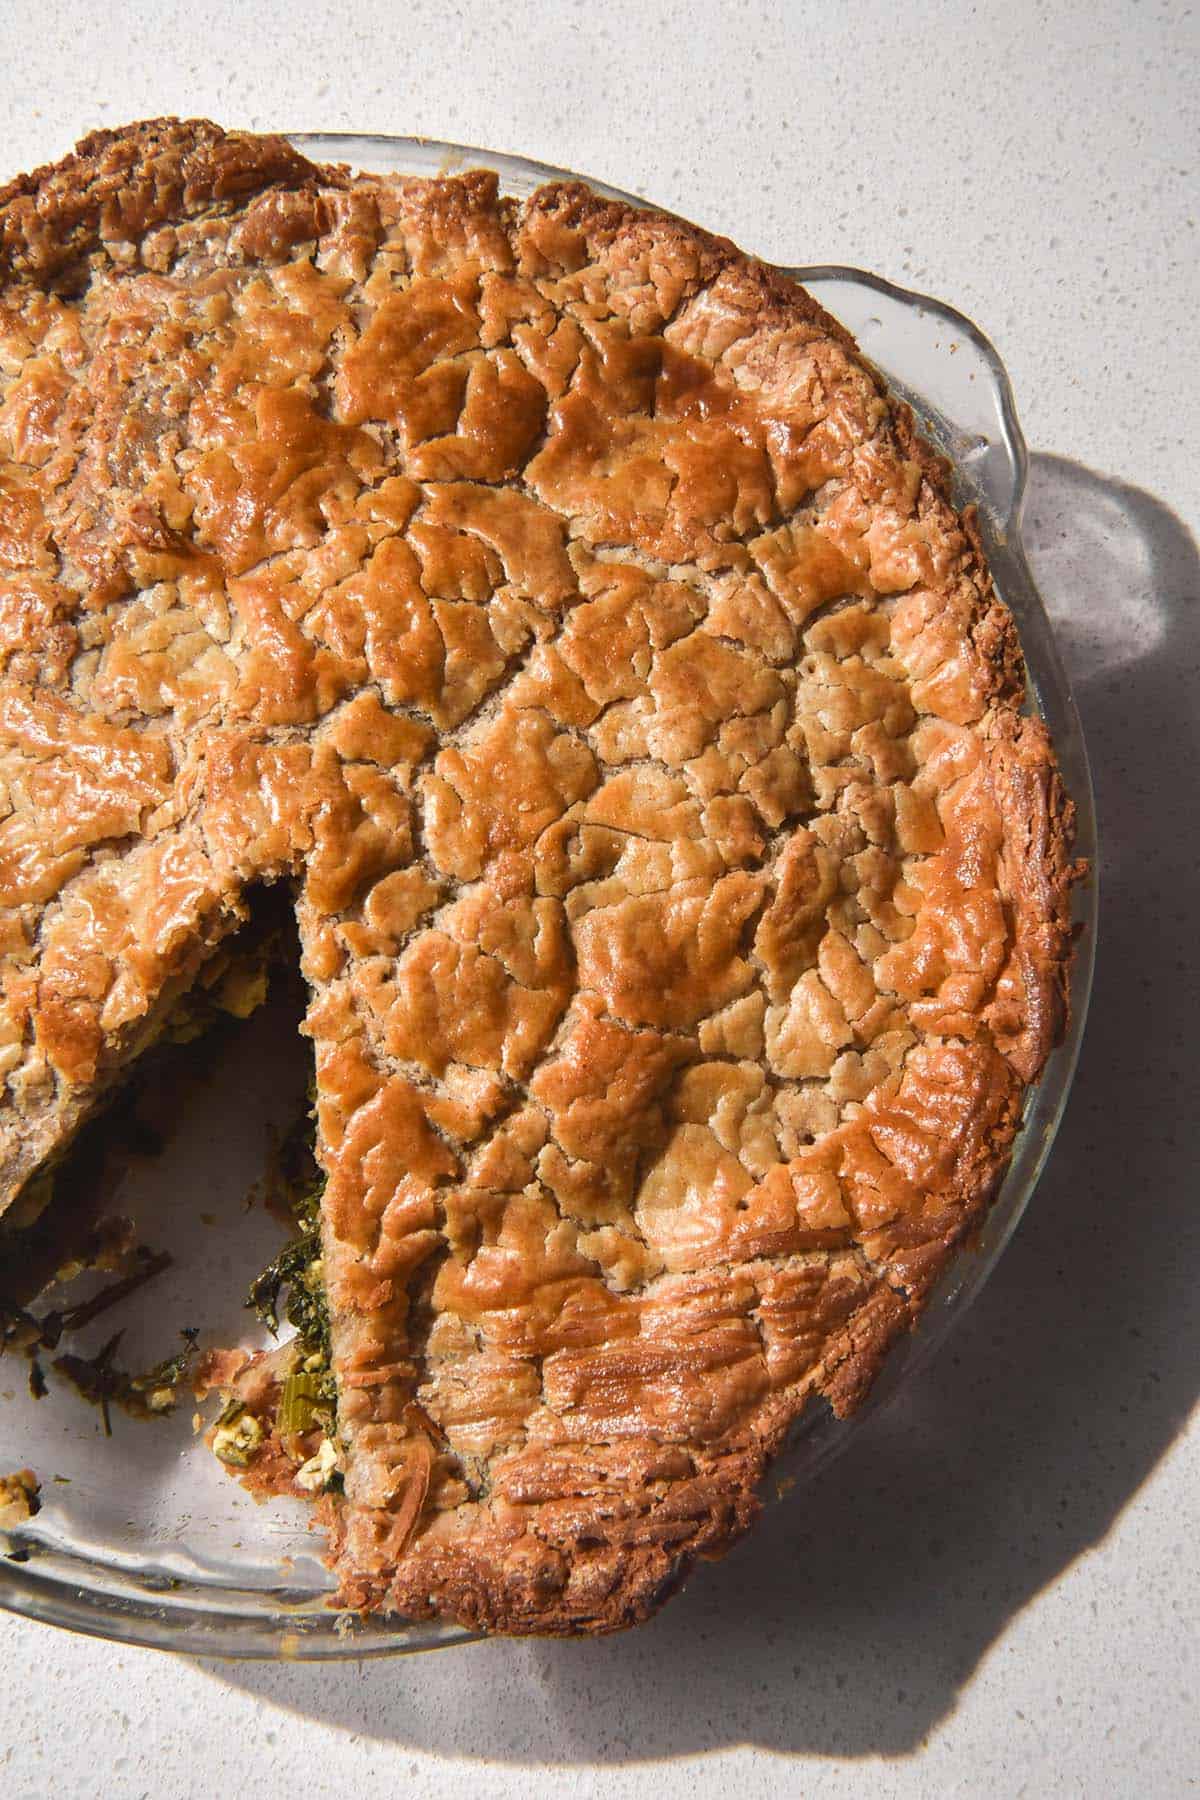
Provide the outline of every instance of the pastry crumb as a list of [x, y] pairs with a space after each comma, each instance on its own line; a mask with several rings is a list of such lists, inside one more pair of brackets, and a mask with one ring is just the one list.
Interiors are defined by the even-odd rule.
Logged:
[[10, 1530], [26, 1522], [40, 1510], [40, 1481], [31, 1469], [23, 1468], [9, 1475], [0, 1477], [0, 1529]]

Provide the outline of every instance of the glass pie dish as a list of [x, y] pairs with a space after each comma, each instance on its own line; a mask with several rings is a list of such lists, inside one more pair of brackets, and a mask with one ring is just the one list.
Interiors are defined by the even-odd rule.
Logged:
[[[211, 1655], [319, 1658], [412, 1652], [468, 1640], [473, 1634], [454, 1626], [338, 1615], [327, 1604], [330, 1584], [306, 1507], [279, 1499], [260, 1506], [230, 1480], [194, 1434], [190, 1407], [143, 1424], [115, 1414], [111, 1439], [99, 1414], [62, 1388], [40, 1402], [30, 1393], [21, 1359], [0, 1362], [0, 1471], [30, 1465], [41, 1480], [41, 1511], [8, 1533], [0, 1568], [0, 1605], [34, 1618], [117, 1640]], [[1029, 707], [1047, 720], [1078, 816], [1078, 851], [1095, 865], [1095, 828], [1087, 760], [1077, 713], [1022, 546], [1019, 526], [1027, 462], [1009, 382], [995, 351], [973, 324], [950, 308], [858, 270], [821, 265], [787, 270], [845, 324], [953, 468], [957, 504], [973, 504], [997, 587], [1015, 616], [1029, 666]], [[92, 1356], [117, 1323], [123, 1323], [122, 1360], [143, 1368], [176, 1346], [180, 1324], [199, 1326], [207, 1342], [248, 1341], [240, 1300], [247, 1274], [274, 1255], [280, 1233], [261, 1207], [244, 1204], [264, 1166], [266, 1121], [285, 1122], [288, 1103], [303, 1088], [302, 1047], [270, 1004], [255, 1015], [213, 1074], [202, 1102], [186, 1109], [161, 1157], [127, 1167], [111, 1204], [134, 1217], [155, 1248], [170, 1251], [173, 1264], [117, 1319], [93, 1323], [81, 1347]], [[1031, 1197], [1065, 1106], [1084, 1024], [1093, 967], [1095, 878], [1076, 892], [1076, 917], [1082, 928], [1073, 969], [1071, 1025], [1027, 1103], [1009, 1171], [977, 1240], [957, 1257], [936, 1291], [919, 1333], [895, 1348], [868, 1405], [849, 1423], [837, 1423], [822, 1405], [802, 1416], [777, 1471], [796, 1481], [810, 1478], [902, 1383], [914, 1378], [983, 1285]], [[426, 140], [302, 135], [292, 141], [314, 160], [402, 174], [433, 174], [480, 166], [496, 170], [504, 191], [520, 197], [567, 172], [516, 158]], [[642, 203], [592, 182], [599, 192]]]

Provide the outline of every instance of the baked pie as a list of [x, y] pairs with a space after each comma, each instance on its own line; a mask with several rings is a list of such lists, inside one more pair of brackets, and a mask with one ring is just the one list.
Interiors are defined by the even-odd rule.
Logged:
[[308, 1258], [293, 1283], [310, 1305], [297, 1350], [210, 1356], [206, 1377], [229, 1397], [215, 1446], [252, 1483], [320, 1496], [342, 1605], [543, 1634], [607, 1630], [645, 1617], [699, 1557], [720, 1555], [753, 1520], [767, 1461], [806, 1406], [850, 1413], [997, 1190], [1023, 1105], [1063, 1024], [1069, 961], [1072, 815], [1043, 725], [1025, 714], [1021, 647], [945, 470], [842, 330], [794, 283], [692, 226], [561, 182], [512, 202], [487, 171], [421, 181], [314, 166], [284, 140], [165, 120], [101, 134], [0, 194], [0, 1064], [3, 1203], [27, 1197], [186, 1001], [224, 979], [253, 895], [273, 883], [295, 912], [314, 1061], [315, 1159], [305, 1197]]

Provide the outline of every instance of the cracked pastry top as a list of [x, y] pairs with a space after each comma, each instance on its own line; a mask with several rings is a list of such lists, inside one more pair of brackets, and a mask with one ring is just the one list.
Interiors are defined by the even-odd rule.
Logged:
[[848, 1413], [995, 1191], [1023, 1104], [1064, 1019], [1072, 816], [1042, 724], [1024, 715], [1020, 645], [944, 471], [844, 333], [800, 288], [699, 229], [560, 183], [508, 202], [488, 172], [428, 181], [313, 166], [285, 142], [163, 120], [88, 138], [75, 155], [0, 192], [0, 1178], [10, 1201], [120, 1078], [265, 880], [291, 884], [304, 953], [344, 1495], [327, 1505], [341, 1603], [522, 1631], [604, 1630], [643, 1617], [698, 1557], [720, 1553], [753, 1518], [766, 1460], [815, 1396]]

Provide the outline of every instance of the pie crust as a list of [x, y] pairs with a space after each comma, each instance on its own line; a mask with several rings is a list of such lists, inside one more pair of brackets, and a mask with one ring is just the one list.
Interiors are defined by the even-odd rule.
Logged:
[[315, 167], [283, 140], [165, 119], [99, 135], [0, 193], [0, 1204], [12, 1200], [141, 1052], [263, 880], [293, 885], [308, 990], [344, 1495], [328, 1508], [340, 1603], [522, 1632], [605, 1631], [645, 1617], [699, 1557], [721, 1554], [754, 1518], [767, 1459], [816, 1397], [849, 1414], [996, 1192], [1023, 1103], [1063, 1025], [1069, 959], [1072, 815], [1043, 726], [1025, 714], [1021, 648], [946, 472], [841, 329], [796, 285], [693, 226], [558, 183], [511, 203], [488, 172], [422, 181]]

